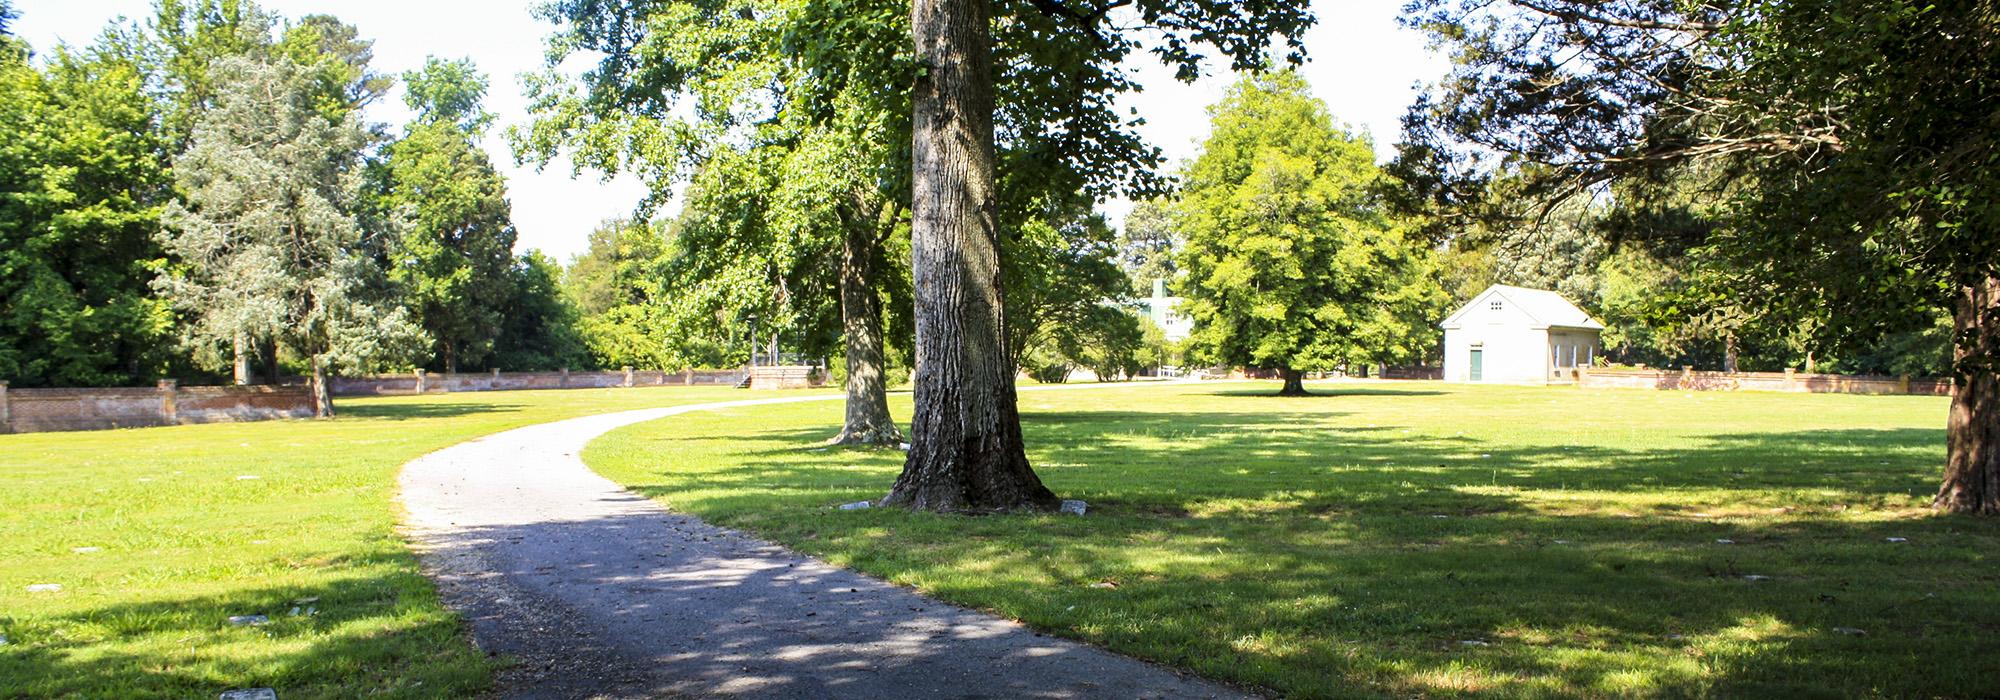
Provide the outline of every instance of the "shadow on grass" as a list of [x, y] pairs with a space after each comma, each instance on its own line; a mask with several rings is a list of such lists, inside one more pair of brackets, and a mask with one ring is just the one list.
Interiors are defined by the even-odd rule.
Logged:
[[338, 416], [390, 420], [402, 420], [457, 417], [469, 415], [495, 413], [514, 413], [523, 410], [522, 405], [493, 402], [370, 403], [364, 404], [343, 403], [336, 399], [336, 411]]
[[[231, 689], [273, 687], [281, 697], [388, 697], [419, 698], [475, 695], [489, 683], [490, 665], [465, 642], [459, 620], [434, 604], [428, 583], [414, 573], [346, 578], [315, 586], [247, 588], [216, 595], [168, 598], [99, 607], [48, 617], [0, 617], [9, 644], [0, 648], [0, 692], [7, 697], [212, 697]], [[265, 615], [268, 624], [236, 626], [230, 616]]]
[[1307, 398], [1322, 397], [1361, 396], [1435, 396], [1447, 393], [1443, 391], [1339, 384], [1331, 387], [1322, 385], [1307, 385], [1305, 396], [1284, 396], [1278, 393], [1279, 388], [1274, 381], [1274, 386], [1267, 390], [1243, 389], [1231, 389], [1212, 392], [1213, 396], [1234, 397]]
[[[2000, 655], [1966, 656], [2000, 633], [2000, 572], [1986, 555], [2000, 543], [2000, 522], [1910, 514], [1910, 496], [1932, 488], [1942, 435], [1931, 429], [1849, 429], [1698, 436], [1670, 448], [1525, 445], [1324, 424], [1328, 412], [1031, 412], [1023, 425], [1040, 475], [1058, 494], [1089, 500], [1092, 515], [956, 518], [889, 510], [831, 511], [830, 504], [880, 496], [901, 466], [901, 452], [800, 450], [799, 441], [819, 432], [785, 426], [713, 437], [660, 438], [644, 447], [659, 461], [630, 487], [722, 525], [754, 530], [795, 548], [1079, 639], [1293, 697], [1363, 694], [1982, 696], [1995, 691]], [[732, 461], [684, 475], [675, 466], [707, 452]]]

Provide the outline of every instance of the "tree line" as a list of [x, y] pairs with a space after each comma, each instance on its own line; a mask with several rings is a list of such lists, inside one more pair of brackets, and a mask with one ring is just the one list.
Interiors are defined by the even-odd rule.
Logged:
[[[371, 69], [371, 42], [332, 16], [312, 15], [289, 21], [235, 0], [161, 0], [145, 21], [114, 23], [89, 47], [56, 46], [39, 55], [0, 24], [0, 118], [11, 137], [1, 149], [0, 276], [0, 374], [18, 386], [93, 386], [144, 383], [160, 377], [273, 382], [286, 372], [309, 374], [323, 394], [325, 373], [427, 366], [446, 371], [493, 366], [530, 369], [582, 364], [590, 357], [574, 330], [572, 304], [560, 296], [561, 267], [540, 253], [517, 254], [504, 181], [478, 143], [493, 119], [480, 105], [488, 83], [470, 62], [436, 59], [401, 76], [414, 118], [399, 129], [363, 121], [361, 110], [384, 95], [394, 79]], [[0, 1], [0, 18], [12, 19], [15, 10]]]

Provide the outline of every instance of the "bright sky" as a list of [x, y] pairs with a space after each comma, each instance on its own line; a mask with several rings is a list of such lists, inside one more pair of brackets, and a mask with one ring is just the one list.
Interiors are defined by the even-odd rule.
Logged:
[[[472, 58], [493, 80], [486, 107], [498, 115], [498, 122], [484, 145], [508, 178], [520, 249], [537, 248], [564, 261], [586, 248], [588, 232], [602, 219], [629, 213], [644, 192], [644, 185], [628, 177], [605, 182], [592, 172], [573, 178], [567, 163], [554, 163], [542, 171], [516, 166], [501, 133], [507, 126], [528, 121], [518, 75], [540, 68], [547, 26], [528, 13], [539, 0], [484, 0], [453, 2], [442, 0], [260, 0], [260, 5], [289, 19], [314, 13], [334, 15], [359, 28], [361, 36], [374, 40], [374, 69], [390, 76], [420, 67], [428, 55]], [[1311, 62], [1304, 70], [1317, 95], [1328, 103], [1335, 117], [1372, 135], [1380, 158], [1387, 159], [1400, 131], [1399, 120], [1416, 93], [1416, 84], [1441, 77], [1447, 66], [1445, 59], [1427, 52], [1421, 35], [1395, 24], [1403, 0], [1339, 0], [1318, 8], [1319, 23], [1306, 37]], [[1232, 76], [1212, 74], [1192, 85], [1182, 84], [1148, 57], [1137, 67], [1146, 92], [1126, 102], [1149, 121], [1142, 133], [1169, 155], [1169, 168], [1193, 156], [1208, 128], [1205, 107], [1219, 100]], [[151, 14], [151, 0], [20, 0], [16, 4], [21, 15], [14, 29], [39, 50], [64, 42], [80, 46], [91, 42], [116, 17], [143, 18]], [[367, 110], [368, 119], [399, 126], [409, 118], [398, 87]], [[1102, 209], [1120, 221], [1130, 204], [1110, 201]]]

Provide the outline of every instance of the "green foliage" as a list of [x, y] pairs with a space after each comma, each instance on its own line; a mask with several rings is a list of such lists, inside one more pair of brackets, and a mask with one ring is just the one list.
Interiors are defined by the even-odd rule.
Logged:
[[[1720, 0], [1691, 3], [1663, 0], [1613, 4], [1573, 0], [1491, 3], [1475, 0], [1425, 0], [1412, 4], [1411, 20], [1453, 51], [1459, 67], [1411, 110], [1403, 171], [1432, 199], [1462, 203], [1478, 199], [1482, 179], [1516, 166], [1536, 165], [1538, 190], [1559, 195], [1609, 187], [1624, 201], [1644, 204], [1654, 190], [1680, 198], [1693, 180], [1710, 196], [1709, 226], [1666, 226], [1686, 234], [1679, 250], [1705, 249], [1702, 296], [1727, 299], [1749, 317], [1788, 318], [1813, 335], [1806, 345], [1857, 358], [1895, 337], [1924, 332], [1963, 289], [1993, 278], [2000, 265], [2000, 144], [1990, 137], [2000, 67], [1994, 8], [1987, 2]], [[1984, 374], [2000, 361], [1970, 354], [1957, 370]], [[1961, 333], [1962, 347], [1991, 331]]]
[[1130, 281], [1132, 294], [1148, 297], [1152, 292], [1155, 280], [1164, 280], [1172, 287], [1178, 272], [1174, 257], [1181, 246], [1182, 236], [1172, 219], [1171, 204], [1162, 200], [1146, 200], [1135, 203], [1125, 219], [1116, 242], [1118, 264]]
[[413, 92], [422, 89], [422, 96], [409, 99], [418, 114], [403, 138], [386, 148], [387, 191], [382, 203], [401, 230], [389, 249], [390, 278], [398, 285], [404, 300], [438, 348], [437, 363], [445, 371], [481, 366], [490, 356], [508, 311], [514, 261], [512, 250], [516, 237], [503, 179], [478, 144], [479, 94], [483, 92], [484, 78], [467, 63], [447, 63], [433, 58], [425, 71], [408, 74]]
[[366, 254], [366, 234], [356, 224], [352, 213], [360, 186], [358, 155], [366, 137], [352, 113], [336, 124], [322, 118], [313, 74], [283, 58], [228, 57], [211, 67], [221, 87], [215, 105], [197, 122], [191, 146], [174, 161], [174, 176], [187, 201], [169, 202], [161, 218], [167, 225], [160, 242], [180, 264], [158, 280], [158, 287], [190, 321], [181, 329], [191, 345], [219, 349], [238, 337], [281, 339], [330, 370], [370, 370], [386, 362], [406, 361], [425, 339], [403, 309], [370, 296], [380, 271]]
[[495, 117], [483, 108], [482, 101], [489, 88], [489, 81], [470, 59], [447, 60], [432, 56], [427, 58], [424, 68], [403, 74], [405, 89], [404, 100], [422, 122], [447, 122], [457, 125], [462, 132], [482, 134]]
[[121, 385], [150, 381], [166, 369], [169, 315], [164, 304], [151, 297], [148, 282], [162, 255], [152, 238], [168, 185], [151, 103], [139, 67], [102, 45], [79, 54], [59, 48], [42, 71], [28, 64], [25, 55], [0, 53], [0, 132], [9, 136], [0, 143], [0, 300], [0, 376], [17, 385]]
[[1382, 178], [1368, 142], [1335, 127], [1323, 104], [1309, 94], [1303, 79], [1291, 71], [1253, 75], [1231, 88], [1224, 102], [1211, 109], [1213, 128], [1201, 155], [1184, 171], [1185, 188], [1176, 207], [1187, 239], [1179, 260], [1186, 273], [1184, 310], [1194, 319], [1193, 350], [1204, 359], [1236, 365], [1326, 372], [1348, 364], [1406, 361], [1428, 351], [1437, 335], [1429, 323], [1445, 302], [1424, 247], [1409, 240], [1372, 194]]
[[555, 259], [531, 249], [517, 258], [510, 272], [503, 324], [495, 339], [490, 366], [515, 371], [553, 370], [564, 368], [584, 368], [592, 366], [590, 351], [578, 330], [579, 314], [562, 288], [563, 269]]

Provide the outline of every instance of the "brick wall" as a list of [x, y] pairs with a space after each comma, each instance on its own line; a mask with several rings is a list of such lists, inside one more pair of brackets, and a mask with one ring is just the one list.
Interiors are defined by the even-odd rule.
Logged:
[[10, 389], [0, 381], [0, 432], [14, 433], [103, 429], [312, 417], [312, 398], [306, 386], [210, 386], [180, 387], [168, 380], [153, 388], [100, 388]]
[[1791, 372], [1744, 372], [1732, 373], [1679, 370], [1578, 368], [1575, 379], [1580, 386], [1587, 388], [1639, 388], [1677, 390], [1726, 391], [1738, 390], [1821, 393], [1949, 395], [1953, 384], [1948, 379], [1795, 373]]
[[581, 372], [499, 372], [447, 375], [422, 372], [354, 377], [336, 377], [329, 380], [329, 389], [335, 396], [380, 395], [546, 389], [600, 388], [634, 386], [715, 385], [733, 386], [742, 382], [746, 374], [740, 369], [664, 371], [625, 370]]

